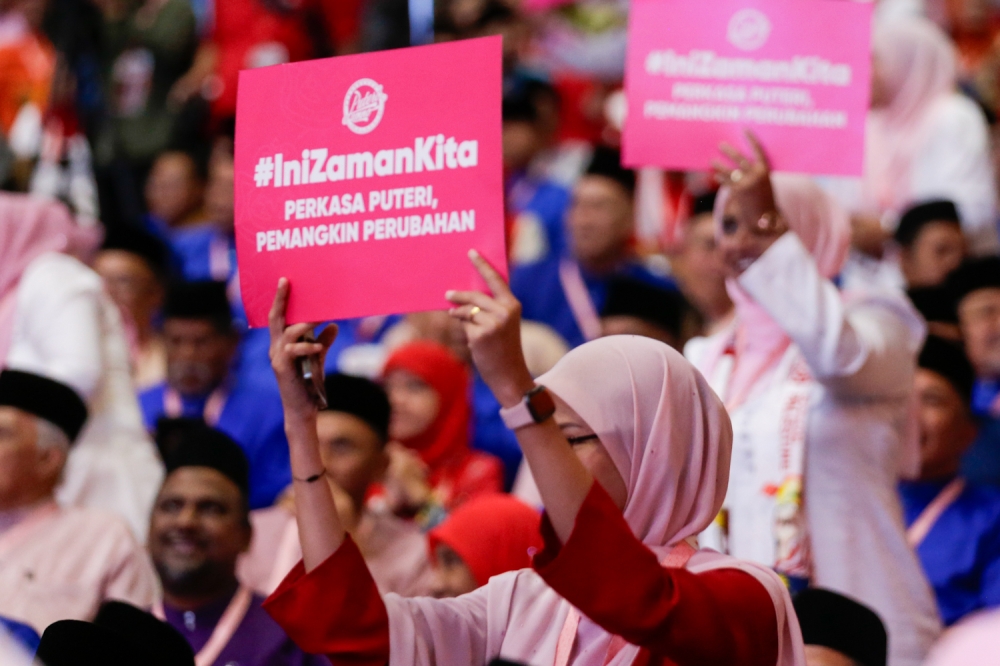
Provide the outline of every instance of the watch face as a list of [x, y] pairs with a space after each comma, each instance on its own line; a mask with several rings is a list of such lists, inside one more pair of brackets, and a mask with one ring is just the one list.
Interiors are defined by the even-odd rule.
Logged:
[[535, 422], [540, 423], [551, 417], [555, 411], [555, 403], [550, 393], [543, 387], [542, 389], [534, 392], [530, 395], [527, 402], [528, 408]]

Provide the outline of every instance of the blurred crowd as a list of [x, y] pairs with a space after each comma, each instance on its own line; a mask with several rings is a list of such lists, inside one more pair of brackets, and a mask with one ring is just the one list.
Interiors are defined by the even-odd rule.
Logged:
[[[35, 650], [47, 666], [76, 663], [292, 664], [327, 663], [298, 646], [261, 606], [302, 557], [284, 408], [269, 355], [270, 333], [246, 325], [234, 237], [234, 144], [238, 71], [288, 62], [484, 36], [503, 37], [503, 172], [510, 289], [521, 305], [521, 345], [531, 376], [545, 375], [570, 351], [598, 338], [621, 335], [649, 337], [684, 353], [726, 405], [735, 432], [728, 492], [718, 518], [700, 535], [700, 544], [776, 570], [793, 594], [810, 665], [994, 664], [1000, 652], [1000, 573], [1000, 4], [994, 0], [877, 0], [873, 28], [873, 82], [862, 179], [770, 174], [765, 146], [737, 145], [727, 169], [684, 172], [622, 166], [619, 148], [626, 107], [623, 85], [629, 0], [0, 0], [0, 580], [0, 662], [14, 664]], [[327, 406], [316, 419], [322, 462], [342, 522], [359, 548], [381, 593], [455, 598], [482, 587], [492, 576], [528, 567], [541, 548], [542, 499], [496, 397], [475, 367], [462, 322], [441, 310], [342, 321], [325, 361]], [[734, 221], [763, 181], [781, 218], [760, 216], [761, 231], [777, 239], [753, 255]], [[74, 661], [90, 640], [101, 661]], [[386, 267], [385, 282], [404, 288], [405, 279]]]

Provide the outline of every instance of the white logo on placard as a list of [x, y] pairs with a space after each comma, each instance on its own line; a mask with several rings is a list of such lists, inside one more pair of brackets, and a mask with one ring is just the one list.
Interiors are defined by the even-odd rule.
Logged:
[[749, 8], [737, 11], [728, 22], [727, 35], [729, 42], [739, 49], [746, 51], [753, 51], [764, 45], [771, 33], [771, 22], [765, 14], [755, 9]]
[[388, 95], [383, 92], [383, 86], [368, 78], [364, 78], [355, 82], [348, 90], [344, 98], [343, 111], [343, 124], [356, 134], [368, 134], [378, 126], [383, 116]]

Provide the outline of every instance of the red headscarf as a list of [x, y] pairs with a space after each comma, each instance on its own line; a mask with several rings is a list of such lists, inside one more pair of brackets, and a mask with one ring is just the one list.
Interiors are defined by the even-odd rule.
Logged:
[[399, 347], [388, 359], [383, 370], [383, 378], [396, 370], [404, 370], [418, 377], [426, 383], [437, 393], [439, 400], [439, 412], [433, 423], [421, 434], [400, 443], [416, 451], [431, 470], [432, 482], [444, 466], [457, 462], [468, 454], [470, 420], [469, 393], [469, 377], [465, 366], [445, 346], [429, 341], [416, 341]]
[[436, 547], [443, 543], [452, 549], [468, 567], [479, 586], [485, 585], [491, 577], [507, 572], [530, 567], [532, 555], [543, 548], [540, 530], [541, 517], [539, 512], [510, 495], [495, 493], [473, 498], [450, 513], [446, 520], [427, 534], [432, 561]]

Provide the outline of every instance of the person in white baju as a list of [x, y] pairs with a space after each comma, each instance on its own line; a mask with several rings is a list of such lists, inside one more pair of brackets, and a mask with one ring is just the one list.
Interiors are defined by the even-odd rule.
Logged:
[[62, 508], [55, 503], [54, 492], [67, 460], [72, 441], [76, 440], [88, 415], [83, 399], [68, 385], [36, 374], [4, 369], [0, 374], [0, 615], [31, 625], [39, 634], [51, 623], [62, 619], [93, 620], [103, 600], [116, 599], [147, 608], [152, 603], [156, 586], [155, 574], [147, 554], [122, 519], [111, 513], [82, 508]]
[[70, 385], [87, 400], [91, 416], [79, 441], [71, 453], [57, 499], [64, 506], [84, 506], [117, 512], [125, 518], [137, 538], [144, 540], [155, 493], [163, 478], [163, 465], [144, 426], [131, 379], [128, 348], [119, 311], [105, 291], [100, 277], [75, 256], [84, 256], [87, 243], [72, 241], [81, 232], [63, 205], [20, 195], [0, 195], [0, 279], [0, 355], [6, 366], [49, 376]]
[[888, 627], [891, 666], [919, 665], [941, 628], [930, 586], [906, 541], [896, 482], [902, 473], [912, 473], [917, 460], [916, 442], [908, 431], [915, 360], [925, 333], [923, 322], [901, 295], [843, 297], [829, 279], [844, 265], [850, 228], [845, 214], [807, 177], [771, 176], [763, 150], [755, 142], [756, 158], [752, 160], [724, 145], [738, 169], [717, 167], [718, 178], [725, 184], [716, 207], [719, 241], [730, 275], [727, 286], [736, 306], [735, 324], [713, 336], [692, 341], [685, 351], [725, 402], [733, 421], [734, 439], [731, 474], [723, 514], [703, 537], [703, 544], [776, 569], [793, 587], [818, 586], [855, 598], [877, 611]]

